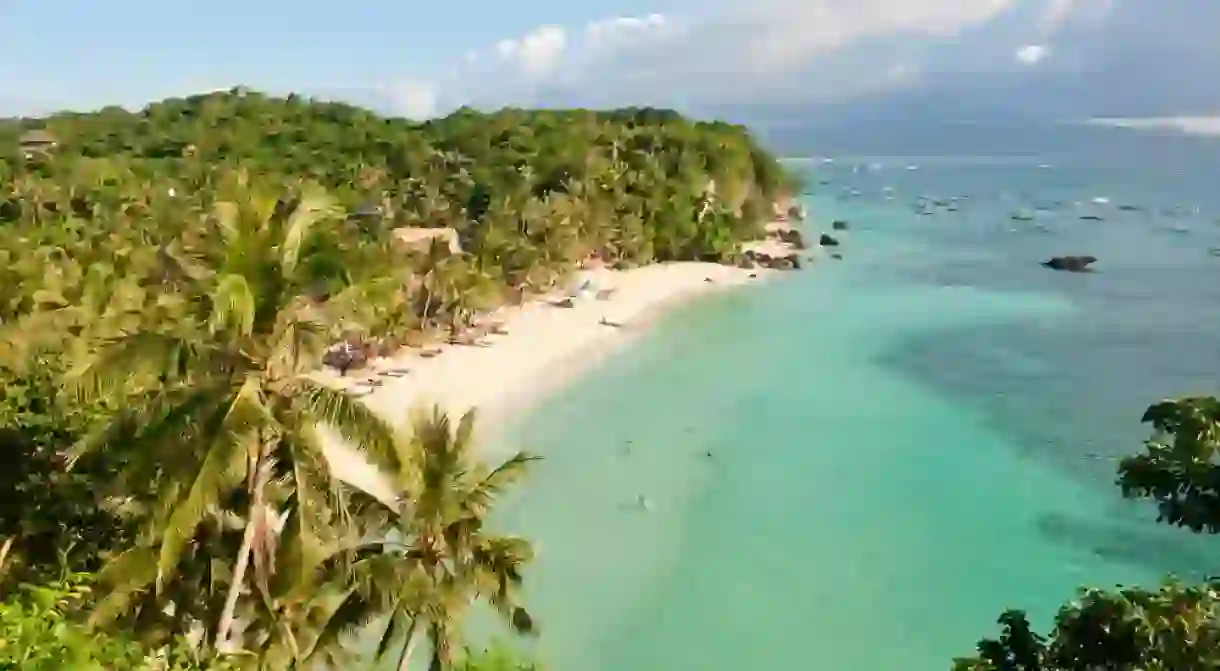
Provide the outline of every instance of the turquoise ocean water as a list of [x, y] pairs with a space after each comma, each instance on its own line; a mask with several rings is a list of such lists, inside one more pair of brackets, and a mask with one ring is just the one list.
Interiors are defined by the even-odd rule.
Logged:
[[[533, 649], [556, 671], [705, 671], [788, 668], [869, 671], [947, 669], [953, 656], [968, 653], [1005, 607], [1025, 607], [1043, 624], [1081, 584], [1153, 583], [1168, 571], [1194, 577], [1220, 569], [1220, 543], [1155, 525], [1149, 507], [1122, 501], [1113, 485], [1114, 457], [1136, 451], [1147, 434], [1137, 420], [1146, 405], [1167, 395], [1216, 391], [1220, 359], [1220, 262], [1207, 248], [1220, 245], [1220, 200], [1210, 175], [1163, 165], [1140, 168], [1058, 164], [1042, 169], [1037, 160], [841, 158], [831, 165], [816, 164], [807, 198], [815, 234], [837, 218], [847, 219], [840, 262], [826, 258], [764, 286], [698, 300], [671, 313], [646, 336], [520, 419], [501, 449], [520, 444], [546, 456], [530, 482], [504, 506], [499, 524], [536, 539], [540, 554], [529, 574], [528, 599], [545, 632]], [[1038, 266], [1048, 255], [1088, 253], [1101, 258], [1093, 274], [1056, 273]], [[921, 216], [911, 207], [919, 195], [961, 198], [956, 210]], [[1010, 220], [1017, 209], [1034, 212], [1033, 223]]]

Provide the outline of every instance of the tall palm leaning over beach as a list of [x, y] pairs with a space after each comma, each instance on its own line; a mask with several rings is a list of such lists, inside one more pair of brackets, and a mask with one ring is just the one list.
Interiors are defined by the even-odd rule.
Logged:
[[410, 426], [400, 432], [391, 458], [385, 466], [385, 477], [392, 482], [396, 497], [388, 501], [369, 496], [353, 496], [353, 515], [362, 531], [362, 546], [351, 573], [359, 588], [350, 592], [346, 602], [337, 608], [322, 637], [333, 640], [361, 625], [375, 612], [387, 619], [376, 650], [379, 658], [397, 655], [397, 669], [406, 671], [414, 648], [425, 636], [432, 646], [430, 671], [439, 671], [452, 666], [463, 617], [474, 600], [486, 600], [518, 634], [536, 634], [534, 620], [518, 600], [523, 568], [533, 555], [531, 544], [523, 538], [493, 534], [486, 526], [493, 504], [510, 487], [521, 480], [537, 457], [521, 451], [494, 467], [486, 465], [474, 455], [473, 434], [476, 413], [471, 409], [455, 425], [439, 407], [416, 410]]
[[[342, 519], [342, 491], [330, 470], [317, 424], [330, 424], [377, 463], [392, 450], [393, 432], [360, 403], [315, 381], [310, 374], [342, 322], [354, 314], [360, 289], [346, 274], [340, 211], [321, 193], [288, 200], [260, 197], [239, 186], [232, 198], [218, 203], [203, 225], [206, 233], [218, 238], [205, 247], [212, 255], [196, 259], [207, 271], [175, 292], [156, 296], [156, 303], [180, 306], [176, 319], [159, 318], [93, 343], [68, 379], [80, 396], [113, 399], [118, 410], [80, 448], [119, 451], [128, 462], [124, 477], [154, 484], [156, 494], [145, 542], [123, 554], [100, 577], [113, 589], [100, 606], [98, 619], [164, 609], [183, 557], [208, 552], [196, 539], [205, 521], [237, 517], [244, 528], [237, 556], [210, 558], [232, 563], [221, 612], [203, 614], [213, 652], [225, 648], [251, 564], [255, 594], [267, 595], [277, 544], [298, 548], [303, 567], [324, 553]], [[322, 306], [306, 297], [321, 285], [330, 298]]]

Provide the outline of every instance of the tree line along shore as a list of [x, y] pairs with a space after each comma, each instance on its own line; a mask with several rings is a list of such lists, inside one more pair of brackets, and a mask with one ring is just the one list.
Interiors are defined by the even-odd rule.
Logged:
[[[537, 459], [525, 451], [487, 464], [473, 448], [475, 416], [422, 407], [399, 427], [314, 374], [333, 343], [354, 341], [386, 351], [460, 335], [496, 306], [521, 303], [553, 289], [590, 253], [619, 269], [679, 260], [750, 266], [760, 259], [759, 238], [802, 247], [799, 237], [771, 220], [799, 185], [741, 126], [689, 120], [666, 109], [459, 112], [424, 124], [384, 118], [355, 106], [237, 89], [151, 104], [135, 113], [119, 108], [0, 122], [0, 444], [7, 453], [0, 493], [0, 668], [177, 670], [359, 668], [534, 669], [505, 650], [466, 651], [462, 624], [473, 603], [484, 602], [521, 636], [546, 635], [520, 595], [532, 544], [485, 523], [500, 494], [521, 482]], [[1089, 592], [1064, 608], [1048, 635], [1039, 635], [1019, 610], [1003, 613], [1001, 637], [981, 641], [976, 655], [955, 662], [962, 671], [1220, 668], [1216, 584]], [[1144, 452], [1121, 462], [1118, 476], [1124, 495], [1157, 501], [1165, 521], [1200, 532], [1220, 529], [1216, 450], [1220, 440], [1220, 405], [1212, 398], [1187, 398], [1153, 405], [1145, 418], [1156, 429]], [[375, 496], [337, 477], [326, 456], [321, 426], [333, 427], [384, 477], [390, 495]]]

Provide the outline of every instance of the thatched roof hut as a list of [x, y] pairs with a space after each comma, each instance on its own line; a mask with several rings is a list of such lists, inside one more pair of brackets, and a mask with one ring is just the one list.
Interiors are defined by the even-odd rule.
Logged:
[[29, 153], [49, 150], [57, 144], [55, 137], [45, 130], [41, 129], [33, 129], [23, 134], [18, 141], [22, 152]]

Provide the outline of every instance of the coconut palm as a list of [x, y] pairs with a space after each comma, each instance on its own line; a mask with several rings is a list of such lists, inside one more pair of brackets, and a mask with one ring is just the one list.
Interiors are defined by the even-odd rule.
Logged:
[[455, 426], [441, 408], [415, 411], [409, 431], [401, 430], [391, 457], [383, 467], [396, 495], [391, 499], [366, 495], [353, 498], [353, 516], [358, 518], [363, 535], [351, 572], [352, 583], [342, 605], [336, 608], [315, 650], [321, 652], [375, 614], [386, 618], [377, 647], [378, 657], [397, 656], [398, 669], [405, 671], [417, 643], [426, 638], [432, 646], [430, 669], [438, 671], [454, 664], [462, 620], [473, 601], [487, 601], [517, 633], [534, 634], [534, 620], [518, 601], [523, 567], [532, 557], [531, 543], [519, 537], [496, 535], [487, 528], [487, 519], [497, 498], [522, 478], [536, 457], [522, 451], [492, 468], [475, 457], [472, 437], [476, 415], [472, 409]]
[[[225, 646], [252, 566], [257, 594], [268, 599], [277, 541], [296, 549], [305, 563], [324, 551], [326, 539], [341, 521], [341, 495], [327, 458], [335, 453], [325, 444], [318, 425], [330, 424], [379, 464], [378, 454], [391, 454], [392, 434], [380, 419], [353, 399], [320, 383], [311, 373], [334, 334], [357, 310], [360, 289], [346, 274], [339, 211], [325, 198], [314, 193], [292, 201], [263, 198], [239, 187], [236, 199], [218, 202], [205, 224], [215, 238], [202, 262], [209, 269], [201, 278], [148, 298], [148, 304], [176, 307], [176, 319], [148, 318], [92, 343], [69, 377], [71, 388], [82, 397], [113, 398], [118, 409], [79, 446], [81, 450], [106, 449], [120, 453], [126, 464], [121, 476], [132, 482], [154, 483], [156, 492], [146, 541], [126, 552], [101, 577], [115, 588], [97, 612], [109, 616], [165, 606], [185, 555], [198, 554], [200, 530], [225, 517], [242, 531], [242, 541], [234, 556], [222, 610], [208, 614], [209, 641], [216, 650]], [[306, 296], [321, 284], [331, 298], [321, 305]], [[281, 525], [292, 537], [280, 539]]]

